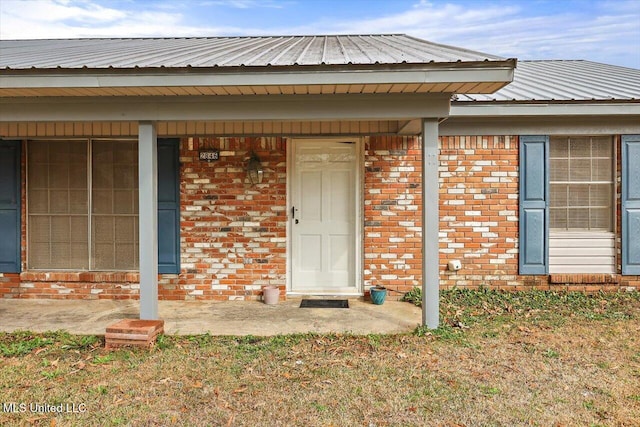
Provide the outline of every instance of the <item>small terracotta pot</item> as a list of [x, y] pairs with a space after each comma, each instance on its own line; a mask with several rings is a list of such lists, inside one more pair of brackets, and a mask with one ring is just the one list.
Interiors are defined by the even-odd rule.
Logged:
[[280, 289], [275, 286], [263, 286], [263, 300], [265, 304], [270, 305], [275, 305], [279, 302]]

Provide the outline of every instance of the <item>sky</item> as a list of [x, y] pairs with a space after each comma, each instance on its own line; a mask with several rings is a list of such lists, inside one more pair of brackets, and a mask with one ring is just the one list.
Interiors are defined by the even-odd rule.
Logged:
[[0, 39], [111, 37], [167, 37], [214, 36], [403, 33], [432, 41], [510, 58], [527, 59], [583, 59], [640, 69], [640, 0], [288, 0], [0, 0]]

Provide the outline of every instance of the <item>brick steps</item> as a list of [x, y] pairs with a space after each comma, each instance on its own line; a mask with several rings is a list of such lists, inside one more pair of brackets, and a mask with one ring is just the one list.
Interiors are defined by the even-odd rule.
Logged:
[[158, 334], [164, 333], [164, 320], [150, 320], [124, 319], [106, 328], [105, 341], [105, 347], [108, 349], [113, 348], [117, 348], [125, 346], [131, 346], [148, 348], [154, 345]]

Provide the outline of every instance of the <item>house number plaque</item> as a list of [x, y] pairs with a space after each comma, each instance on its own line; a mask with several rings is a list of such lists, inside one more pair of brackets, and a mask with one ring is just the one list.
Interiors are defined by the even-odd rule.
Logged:
[[215, 161], [219, 160], [219, 150], [201, 150], [203, 151], [199, 151], [199, 160], [202, 161], [206, 161], [208, 162]]

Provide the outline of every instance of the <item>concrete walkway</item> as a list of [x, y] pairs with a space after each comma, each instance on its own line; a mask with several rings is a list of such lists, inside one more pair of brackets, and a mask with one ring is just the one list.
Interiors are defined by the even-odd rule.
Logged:
[[[379, 306], [367, 301], [349, 299], [350, 309], [318, 308], [299, 308], [300, 299], [290, 299], [273, 306], [253, 301], [219, 302], [187, 301], [159, 301], [160, 318], [165, 320], [165, 333], [172, 335], [181, 335], [210, 333], [214, 335], [248, 335], [265, 336], [307, 332], [326, 333], [330, 332], [359, 334], [380, 333], [398, 333], [412, 331], [421, 322], [421, 310], [409, 303], [389, 301]], [[74, 334], [104, 334], [107, 326], [125, 318], [137, 318], [139, 313], [139, 302], [130, 300], [56, 300], [0, 299], [0, 331], [32, 330], [36, 332], [64, 330]]]

